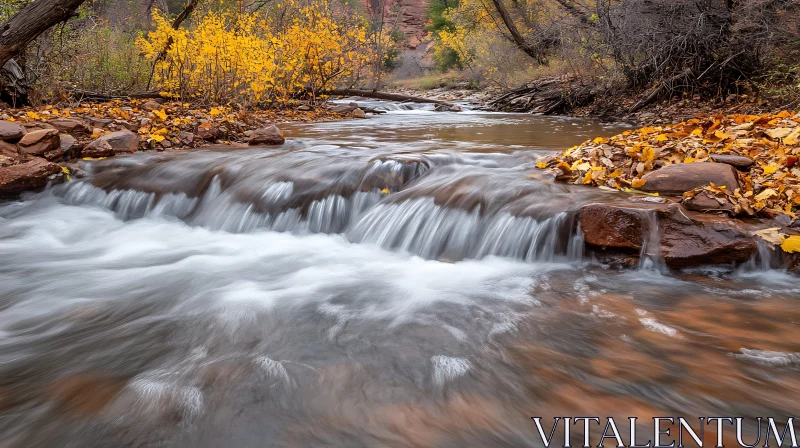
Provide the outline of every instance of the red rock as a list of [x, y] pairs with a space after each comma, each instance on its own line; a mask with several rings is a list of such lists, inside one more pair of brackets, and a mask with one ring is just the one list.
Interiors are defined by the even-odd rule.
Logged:
[[737, 168], [742, 169], [746, 169], [753, 165], [754, 161], [748, 157], [732, 154], [713, 154], [709, 157], [713, 162], [728, 164]]
[[87, 145], [82, 151], [81, 155], [84, 157], [107, 157], [122, 153], [132, 153], [137, 151], [140, 141], [139, 135], [127, 130], [122, 130], [102, 135]]
[[74, 374], [60, 379], [52, 383], [48, 389], [50, 398], [56, 402], [62, 410], [82, 416], [89, 416], [97, 414], [115, 399], [126, 385], [126, 381], [118, 378], [114, 378], [103, 375], [84, 373], [82, 374]]
[[56, 180], [63, 179], [62, 171], [60, 166], [40, 158], [34, 158], [33, 160], [23, 163], [6, 167], [0, 167], [0, 194], [15, 194], [24, 191], [44, 187], [52, 180]]
[[251, 134], [248, 141], [248, 145], [278, 145], [283, 144], [285, 140], [280, 131], [275, 125], [270, 125], [254, 130]]
[[0, 120], [0, 140], [7, 141], [15, 141], [23, 137], [25, 133], [24, 128], [20, 124], [13, 122], [2, 120]]
[[647, 226], [643, 210], [632, 208], [626, 208], [603, 204], [589, 204], [580, 209], [580, 225], [586, 243], [592, 246], [639, 250], [642, 248], [644, 232]]
[[74, 118], [58, 118], [46, 122], [51, 125], [60, 132], [72, 135], [90, 134], [90, 129], [86, 122], [80, 119]]
[[650, 235], [650, 221], [645, 213], [653, 213], [658, 225], [660, 252], [668, 266], [678, 268], [709, 264], [741, 263], [749, 260], [756, 250], [756, 244], [752, 236], [745, 232], [738, 223], [730, 219], [690, 212], [677, 204], [653, 206], [654, 211], [618, 204], [589, 204], [580, 209], [580, 223], [585, 242], [592, 247], [615, 250], [623, 257], [632, 250], [641, 250], [646, 235]]
[[756, 252], [756, 241], [734, 221], [729, 219], [722, 219], [705, 215], [692, 214], [689, 218], [690, 223], [667, 216], [660, 216], [659, 225], [661, 233], [661, 252], [667, 265], [671, 267], [684, 267], [708, 264], [744, 263]]
[[196, 133], [197, 137], [203, 140], [213, 141], [217, 139], [219, 134], [219, 129], [215, 126], [198, 126]]
[[57, 129], [43, 129], [27, 133], [18, 143], [18, 148], [20, 153], [30, 155], [43, 156], [47, 153], [60, 148], [60, 141]]
[[724, 212], [733, 211], [733, 205], [726, 200], [718, 201], [706, 192], [704, 191], [692, 197], [684, 199], [681, 203], [689, 210], [705, 212], [726, 211]]
[[712, 183], [719, 187], [724, 185], [730, 192], [739, 188], [738, 177], [735, 169], [730, 165], [722, 163], [702, 162], [685, 163], [670, 165], [648, 173], [642, 177], [646, 182], [641, 190], [649, 192], [657, 192], [662, 194], [679, 196], [686, 192]]

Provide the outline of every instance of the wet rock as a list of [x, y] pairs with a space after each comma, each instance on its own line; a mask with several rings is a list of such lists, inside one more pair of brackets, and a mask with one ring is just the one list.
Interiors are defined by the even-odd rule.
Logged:
[[691, 224], [681, 222], [673, 217], [664, 215], [659, 217], [659, 225], [661, 232], [661, 252], [667, 265], [671, 267], [684, 267], [711, 264], [743, 263], [750, 259], [756, 250], [756, 241], [733, 220], [722, 220], [712, 217], [690, 216]]
[[648, 173], [643, 178], [646, 182], [641, 190], [649, 192], [657, 192], [661, 194], [674, 195], [678, 196], [695, 188], [713, 183], [717, 186], [725, 186], [730, 192], [739, 187], [736, 171], [732, 166], [724, 163], [703, 162], [674, 164]]
[[311, 111], [314, 109], [310, 106], [306, 105], [301, 105], [296, 108], [299, 111]]
[[332, 111], [341, 115], [347, 115], [354, 111], [354, 110], [358, 108], [358, 107], [355, 103], [351, 103], [347, 105], [337, 105], [331, 108], [331, 112]]
[[52, 383], [48, 389], [50, 399], [56, 402], [63, 411], [83, 416], [95, 415], [101, 411], [117, 397], [126, 385], [126, 380], [90, 373], [81, 373], [64, 377]]
[[7, 141], [16, 141], [22, 138], [25, 133], [24, 127], [17, 123], [2, 120], [4, 121], [0, 121], [0, 140]]
[[45, 187], [52, 180], [64, 179], [60, 165], [38, 158], [34, 159], [24, 163], [6, 167], [0, 167], [0, 194], [16, 194], [28, 190]]
[[453, 104], [448, 104], [440, 103], [435, 105], [434, 110], [438, 112], [462, 112], [462, 108], [460, 106]]
[[741, 170], [746, 170], [754, 164], [754, 161], [748, 157], [738, 155], [730, 154], [713, 154], [709, 156], [714, 162], [727, 164]]
[[729, 201], [722, 199], [718, 200], [707, 192], [703, 191], [692, 197], [683, 200], [682, 204], [689, 210], [705, 212], [713, 212], [720, 211], [729, 212], [733, 210], [733, 206]]
[[212, 141], [217, 139], [219, 134], [219, 129], [215, 126], [201, 126], [203, 125], [197, 127], [196, 134], [197, 137], [203, 140]]
[[737, 222], [729, 219], [689, 212], [678, 204], [654, 205], [651, 210], [613, 204], [589, 204], [580, 209], [580, 224], [585, 242], [591, 247], [618, 252], [623, 259], [633, 250], [640, 250], [650, 235], [652, 225], [657, 223], [659, 233], [657, 237], [661, 255], [668, 266], [675, 268], [712, 264], [742, 263], [750, 259], [756, 249], [756, 244], [752, 236], [745, 232]]
[[593, 246], [608, 248], [641, 250], [646, 227], [644, 211], [639, 209], [631, 208], [626, 208], [603, 204], [590, 204], [581, 208], [580, 215], [580, 226], [586, 243]]
[[139, 135], [127, 130], [121, 130], [103, 135], [94, 140], [85, 147], [82, 152], [82, 157], [107, 157], [122, 153], [133, 153], [138, 149], [140, 141]]
[[248, 144], [252, 146], [257, 145], [278, 145], [283, 144], [285, 140], [280, 131], [275, 125], [270, 125], [254, 130], [248, 139]]
[[74, 118], [58, 118], [46, 122], [62, 133], [66, 133], [72, 135], [91, 134], [90, 129], [86, 122], [82, 120]]
[[359, 118], [363, 119], [367, 118], [366, 114], [362, 109], [358, 108], [356, 108], [351, 112], [351, 116], [355, 118]]
[[65, 157], [70, 158], [77, 157], [80, 151], [80, 149], [77, 140], [72, 136], [67, 134], [63, 134], [59, 136], [60, 140], [60, 149], [62, 153]]
[[42, 156], [51, 151], [60, 149], [60, 141], [57, 129], [43, 129], [27, 133], [18, 143], [18, 148], [20, 153], [29, 155]]
[[194, 133], [182, 131], [184, 132], [180, 132], [178, 136], [181, 143], [185, 145], [191, 145], [194, 141], [195, 137]]

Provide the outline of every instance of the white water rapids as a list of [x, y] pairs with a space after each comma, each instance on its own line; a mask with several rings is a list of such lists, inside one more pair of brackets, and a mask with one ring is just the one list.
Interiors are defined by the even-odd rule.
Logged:
[[165, 446], [205, 447], [294, 446], [390, 447], [540, 446], [530, 415], [725, 415], [797, 415], [798, 294], [796, 279], [778, 271], [727, 272], [710, 269], [667, 274], [650, 269], [619, 271], [584, 260], [572, 215], [584, 203], [611, 198], [608, 194], [529, 178], [536, 157], [614, 130], [589, 121], [488, 113], [445, 114], [374, 104], [394, 111], [368, 120], [285, 126], [291, 142], [284, 147], [140, 154], [84, 164], [86, 176], [0, 207], [0, 446]]

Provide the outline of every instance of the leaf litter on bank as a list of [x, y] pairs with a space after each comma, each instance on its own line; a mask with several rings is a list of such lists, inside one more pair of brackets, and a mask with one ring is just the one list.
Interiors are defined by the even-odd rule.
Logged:
[[780, 215], [796, 218], [800, 200], [800, 114], [786, 111], [772, 114], [752, 115], [740, 114], [704, 116], [665, 126], [650, 126], [624, 132], [609, 138], [596, 138], [566, 150], [559, 156], [540, 161], [537, 168], [553, 170], [560, 181], [629, 191], [643, 188], [647, 182], [642, 177], [652, 171], [674, 164], [712, 161], [712, 155], [733, 155], [746, 157], [754, 162], [745, 172], [737, 170], [740, 187], [731, 192], [724, 186], [707, 185], [684, 193], [684, 201], [702, 192], [722, 203], [729, 203], [732, 215], [774, 218]]

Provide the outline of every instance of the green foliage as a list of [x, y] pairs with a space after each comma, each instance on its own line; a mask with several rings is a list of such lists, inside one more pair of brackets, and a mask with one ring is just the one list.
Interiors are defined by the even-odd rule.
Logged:
[[[430, 0], [428, 13], [429, 25], [425, 28], [436, 36], [442, 31], [454, 31], [455, 25], [446, 14], [449, 9], [458, 7], [459, 0]], [[437, 70], [444, 72], [453, 69], [459, 69], [463, 68], [463, 64], [457, 52], [451, 48], [443, 51], [437, 52], [434, 56]]]
[[4, 22], [12, 16], [18, 11], [33, 0], [2, 0], [0, 3], [0, 23]]

